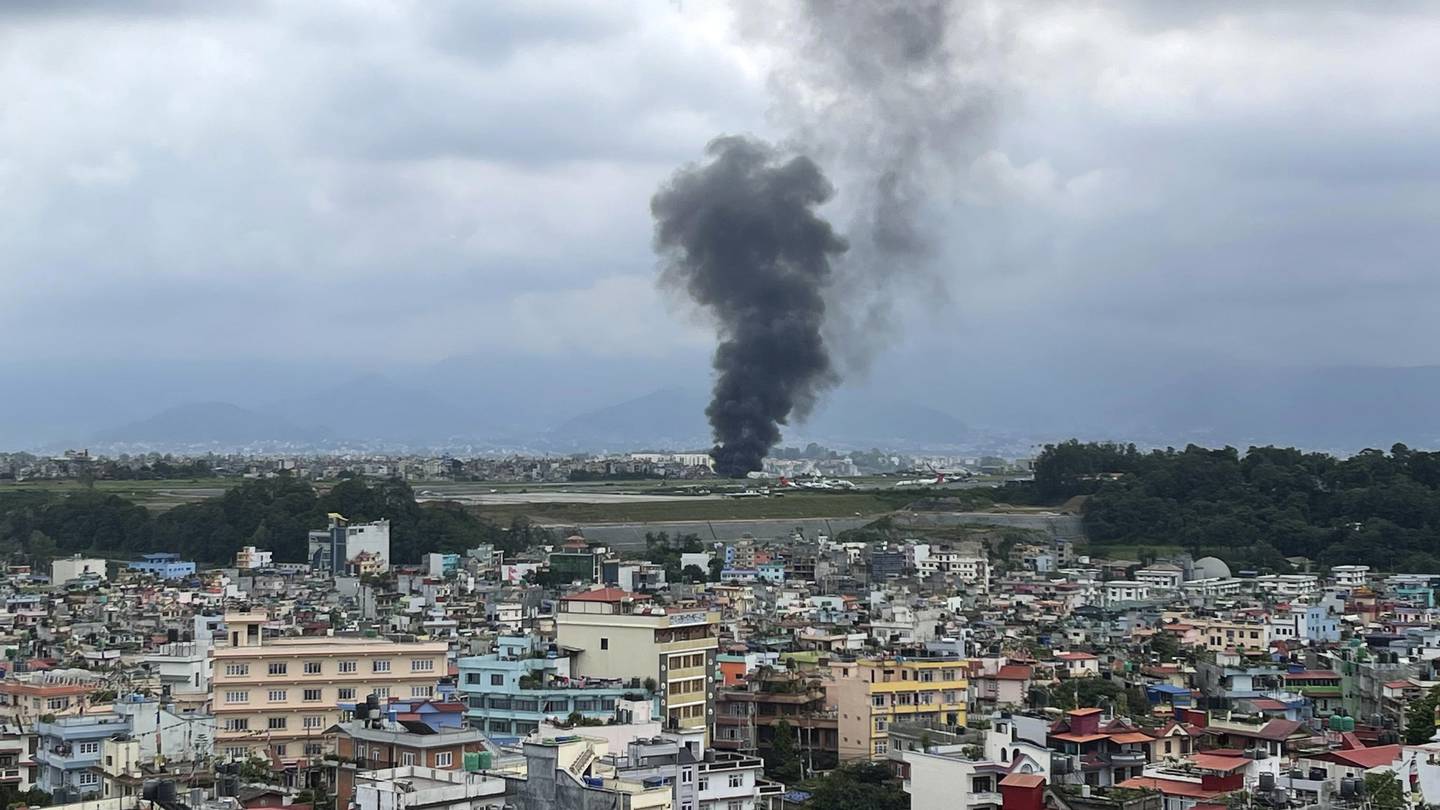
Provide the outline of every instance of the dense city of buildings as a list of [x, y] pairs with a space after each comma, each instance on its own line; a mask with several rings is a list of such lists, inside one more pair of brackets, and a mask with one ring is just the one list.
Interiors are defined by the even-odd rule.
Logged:
[[902, 541], [791, 534], [723, 542], [671, 537], [635, 552], [573, 535], [510, 556], [490, 545], [401, 565], [390, 557], [390, 522], [355, 523], [333, 513], [311, 531], [308, 563], [275, 563], [267, 549], [244, 546], [229, 565], [205, 566], [159, 550], [128, 562], [76, 555], [5, 569], [0, 617], [0, 787], [11, 799], [63, 805], [96, 798], [119, 810], [135, 806], [388, 808], [565, 807], [745, 810], [807, 805], [817, 788], [865, 763], [882, 766], [914, 810], [999, 809], [1215, 810], [1241, 802], [1297, 807], [1341, 805], [1399, 784], [1406, 794], [1440, 802], [1434, 695], [1440, 680], [1440, 575], [1390, 574], [1354, 564], [1319, 570], [1297, 558], [1289, 575], [1233, 571], [1220, 559], [1180, 556], [1132, 560], [1087, 556], [1080, 539], [1041, 532], [919, 529]]

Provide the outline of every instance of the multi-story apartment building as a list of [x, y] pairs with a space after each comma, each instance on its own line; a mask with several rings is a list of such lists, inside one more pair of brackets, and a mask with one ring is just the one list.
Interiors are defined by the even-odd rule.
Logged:
[[13, 676], [0, 681], [0, 722], [29, 726], [44, 715], [64, 716], [79, 713], [86, 704], [88, 694], [104, 687], [104, 683], [98, 676], [94, 678], [67, 678], [36, 676], [21, 677]]
[[666, 728], [682, 731], [704, 729], [708, 743], [714, 700], [713, 678], [720, 613], [701, 608], [654, 607], [646, 596], [609, 588], [584, 592], [561, 600], [555, 617], [557, 645], [576, 652], [571, 667], [576, 676], [646, 680], [652, 678], [661, 702], [660, 708]]
[[1246, 651], [1264, 651], [1270, 647], [1270, 629], [1268, 624], [1216, 619], [1195, 619], [1190, 622], [1201, 630], [1201, 643], [1211, 652], [1222, 652], [1227, 650]]
[[839, 711], [839, 759], [843, 761], [885, 759], [888, 747], [887, 726], [896, 720], [939, 723], [949, 726], [962, 726], [966, 723], [967, 685], [962, 661], [955, 657], [929, 659], [908, 658], [862, 659], [844, 668], [828, 688]]
[[273, 565], [273, 552], [266, 550], [260, 550], [253, 546], [245, 546], [236, 552], [235, 563], [236, 568], [242, 570], [264, 569]]
[[113, 711], [56, 718], [36, 723], [33, 728], [37, 741], [33, 757], [36, 767], [36, 786], [53, 795], [57, 803], [62, 804], [88, 796], [99, 796], [103, 793], [104, 772], [103, 747], [112, 738], [132, 739], [138, 743], [137, 755], [150, 761], [162, 756], [174, 762], [196, 762], [211, 756], [214, 733], [213, 717], [197, 713], [177, 713], [153, 700], [136, 695], [116, 703]]
[[352, 569], [357, 558], [364, 554], [364, 560], [381, 572], [389, 570], [390, 552], [390, 524], [388, 520], [383, 520], [361, 524], [350, 523], [345, 517], [332, 512], [329, 516], [329, 524], [326, 529], [310, 531], [308, 538], [308, 550], [312, 567], [333, 574], [345, 574]]
[[1337, 586], [1350, 589], [1363, 587], [1367, 584], [1370, 570], [1370, 565], [1338, 565], [1331, 568], [1329, 572], [1330, 578]]
[[810, 757], [817, 767], [828, 768], [838, 754], [838, 713], [826, 708], [826, 692], [820, 685], [796, 673], [772, 670], [753, 673], [742, 685], [721, 689], [717, 695], [715, 728], [713, 745], [717, 750], [752, 751], [772, 746], [776, 724], [783, 721], [790, 727], [797, 749]]
[[263, 614], [231, 614], [226, 617], [229, 646], [214, 649], [212, 704], [217, 721], [216, 750], [221, 757], [236, 759], [259, 756], [278, 762], [294, 761], [327, 753], [324, 731], [341, 719], [341, 714], [374, 692], [382, 701], [389, 697], [427, 697], [433, 694], [436, 682], [447, 673], [446, 642], [394, 642], [375, 638], [303, 637], [263, 639], [261, 628], [268, 618]]
[[524, 736], [536, 731], [546, 719], [565, 721], [572, 713], [588, 720], [614, 720], [618, 705], [629, 697], [639, 697], [639, 689], [626, 686], [620, 678], [582, 680], [572, 676], [570, 657], [541, 649], [537, 636], [502, 636], [498, 642], [498, 652], [489, 655], [466, 657], [459, 660], [459, 692], [467, 708], [466, 715], [471, 724], [493, 734]]

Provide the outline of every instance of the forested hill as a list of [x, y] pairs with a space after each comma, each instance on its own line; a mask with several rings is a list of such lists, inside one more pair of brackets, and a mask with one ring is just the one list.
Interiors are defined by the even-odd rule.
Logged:
[[1047, 447], [1036, 463], [1035, 496], [1047, 503], [1085, 494], [1084, 519], [1088, 537], [1094, 545], [1181, 546], [1195, 554], [1213, 554], [1234, 563], [1283, 571], [1289, 569], [1285, 557], [1305, 556], [1325, 565], [1355, 563], [1398, 572], [1440, 572], [1440, 453], [1413, 451], [1397, 443], [1388, 453], [1371, 449], [1345, 459], [1287, 448], [1207, 449], [1196, 446], [1141, 453], [1132, 445], [1068, 442]]
[[398, 563], [417, 562], [425, 552], [457, 552], [488, 542], [512, 552], [543, 541], [542, 532], [522, 521], [506, 528], [480, 519], [457, 507], [440, 504], [419, 505], [407, 483], [393, 480], [370, 485], [359, 479], [344, 480], [322, 495], [307, 482], [281, 477], [248, 481], [217, 497], [157, 514], [119, 496], [87, 491], [65, 496], [42, 491], [0, 492], [0, 552], [43, 561], [55, 555], [82, 552], [134, 555], [151, 551], [169, 551], [204, 563], [231, 563], [237, 549], [247, 544], [272, 550], [278, 562], [305, 562], [308, 530], [325, 527], [328, 512], [337, 512], [354, 521], [391, 520], [391, 558]]

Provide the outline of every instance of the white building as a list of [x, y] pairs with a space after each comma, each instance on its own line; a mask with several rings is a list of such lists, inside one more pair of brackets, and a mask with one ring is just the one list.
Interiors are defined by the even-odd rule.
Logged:
[[507, 805], [506, 795], [507, 785], [504, 779], [477, 773], [411, 765], [381, 770], [358, 770], [355, 775], [353, 807], [359, 810], [395, 810], [407, 807], [423, 807], [435, 810], [498, 810]]
[[51, 582], [56, 585], [61, 585], [68, 581], [87, 576], [97, 577], [103, 580], [108, 578], [106, 560], [97, 558], [85, 558], [77, 554], [69, 558], [57, 559], [52, 562], [52, 569]]
[[273, 555], [271, 551], [265, 550], [259, 550], [253, 546], [246, 546], [236, 552], [235, 567], [242, 570], [249, 570], [269, 568], [273, 565]]
[[1287, 599], [1307, 598], [1317, 595], [1320, 591], [1320, 583], [1317, 576], [1306, 574], [1270, 574], [1256, 577], [1254, 581], [1257, 590]]
[[1341, 565], [1330, 568], [1330, 577], [1336, 585], [1348, 588], [1356, 588], [1366, 586], [1370, 569], [1369, 565]]
[[353, 561], [364, 554], [377, 559], [379, 572], [388, 571], [391, 559], [390, 550], [390, 523], [387, 519], [361, 524], [351, 524], [344, 516], [330, 512], [328, 528], [321, 530], [314, 530], [309, 533], [309, 557], [314, 568], [334, 574], [346, 574]]
[[1177, 566], [1166, 564], [1157, 564], [1140, 570], [1135, 573], [1136, 581], [1147, 583], [1158, 588], [1178, 589], [1184, 580], [1183, 570]]
[[1151, 598], [1153, 586], [1149, 583], [1138, 581], [1113, 580], [1102, 583], [1102, 594], [1103, 604], [1107, 606], [1134, 602], [1147, 601]]
[[1236, 578], [1223, 578], [1217, 577], [1192, 580], [1183, 583], [1182, 589], [1187, 596], [1196, 596], [1206, 598], [1212, 598], [1234, 596], [1240, 594], [1243, 588], [1244, 581]]

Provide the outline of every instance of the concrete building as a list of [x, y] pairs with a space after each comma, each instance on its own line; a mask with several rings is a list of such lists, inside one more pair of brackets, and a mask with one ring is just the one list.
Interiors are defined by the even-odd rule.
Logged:
[[466, 706], [466, 714], [471, 724], [492, 734], [525, 736], [536, 731], [547, 721], [565, 721], [572, 713], [588, 720], [614, 721], [621, 706], [634, 704], [626, 696], [640, 698], [640, 689], [627, 686], [623, 678], [579, 678], [574, 676], [570, 657], [542, 648], [540, 640], [532, 636], [501, 636], [496, 654], [459, 658], [459, 694]]
[[1184, 572], [1179, 566], [1163, 563], [1159, 563], [1136, 571], [1134, 577], [1136, 581], [1147, 583], [1157, 588], [1164, 589], [1178, 589], [1184, 581]]
[[282, 764], [326, 754], [325, 730], [340, 720], [342, 711], [349, 711], [373, 692], [383, 701], [390, 697], [431, 697], [438, 679], [447, 674], [447, 642], [399, 643], [381, 639], [337, 637], [291, 637], [264, 640], [261, 630], [267, 618], [262, 614], [228, 614], [225, 621], [229, 646], [214, 649], [212, 703], [218, 724], [216, 749], [221, 757], [235, 760], [257, 755]]
[[36, 723], [33, 728], [37, 741], [34, 757], [37, 787], [52, 794], [59, 803], [102, 795], [104, 778], [103, 746], [106, 741], [120, 739], [136, 741], [138, 757], [153, 760], [161, 755], [174, 762], [196, 762], [211, 755], [215, 729], [213, 717], [197, 713], [179, 714], [153, 700], [136, 695], [116, 702], [111, 712], [62, 717]]
[[672, 810], [672, 788], [659, 779], [641, 781], [622, 777], [601, 762], [604, 747], [597, 749], [595, 741], [576, 736], [527, 742], [523, 744], [525, 763], [523, 776], [501, 771], [507, 783], [507, 797], [517, 810], [645, 810]]
[[1331, 568], [1329, 574], [1331, 581], [1338, 586], [1351, 589], [1363, 587], [1367, 584], [1370, 570], [1369, 565], [1339, 565]]
[[505, 795], [507, 784], [504, 779], [479, 773], [415, 766], [360, 771], [354, 775], [353, 788], [338, 796], [336, 806], [364, 810], [397, 810], [401, 808], [425, 808], [429, 810], [498, 810], [510, 806]]
[[601, 762], [614, 768], [617, 777], [645, 784], [657, 783], [671, 786], [671, 807], [697, 810], [768, 810], [784, 792], [784, 785], [763, 778], [763, 762], [759, 757], [738, 753], [706, 751], [701, 748], [698, 734], [670, 734], [646, 740], [633, 740], [626, 746], [624, 755], [605, 758]]
[[182, 579], [195, 575], [197, 568], [194, 562], [181, 560], [179, 554], [159, 552], [142, 555], [142, 560], [126, 564], [128, 570], [142, 573], [146, 573], [161, 579]]
[[1101, 588], [1103, 605], [1110, 606], [1151, 600], [1153, 584], [1143, 581], [1137, 581], [1113, 580], [1102, 583]]
[[108, 577], [106, 560], [98, 558], [85, 558], [77, 553], [71, 557], [54, 560], [51, 565], [51, 582], [56, 585], [62, 585], [69, 581], [86, 577], [93, 577], [105, 581]]
[[267, 569], [273, 565], [273, 555], [271, 551], [265, 550], [260, 550], [253, 546], [244, 546], [236, 553], [235, 568], [243, 570]]
[[[426, 768], [434, 771], [461, 772], [465, 764], [467, 754], [490, 754], [484, 734], [476, 728], [454, 728], [426, 729], [427, 733], [421, 733], [406, 725], [386, 720], [359, 719], [334, 726], [329, 730], [330, 744], [338, 757], [334, 777], [337, 807], [348, 807], [357, 794], [357, 788], [368, 776], [367, 772], [382, 771], [397, 768]], [[503, 780], [495, 780], [502, 794], [504, 787]]]
[[828, 686], [839, 712], [839, 758], [842, 762], [885, 759], [888, 749], [887, 726], [897, 720], [937, 723], [952, 727], [965, 725], [968, 683], [964, 675], [964, 662], [957, 658], [924, 659], [908, 658], [862, 659], [839, 673]]
[[661, 700], [660, 712], [668, 730], [706, 730], [707, 740], [713, 713], [715, 657], [720, 614], [703, 609], [661, 608], [651, 606], [647, 597], [608, 587], [562, 598], [555, 617], [557, 645], [575, 655], [571, 665], [574, 675], [610, 679], [632, 679], [641, 683], [653, 679]]
[[309, 533], [309, 557], [312, 567], [318, 570], [339, 575], [348, 573], [355, 565], [357, 560], [362, 560], [382, 572], [389, 570], [390, 558], [390, 522], [384, 519], [370, 523], [352, 524], [339, 513], [329, 513], [329, 526], [322, 530], [314, 530]]

